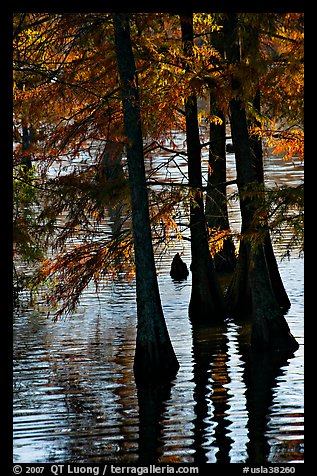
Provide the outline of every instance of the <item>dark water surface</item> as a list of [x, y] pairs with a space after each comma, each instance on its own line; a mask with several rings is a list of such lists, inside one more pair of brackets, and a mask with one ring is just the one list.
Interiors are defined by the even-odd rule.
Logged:
[[[158, 264], [158, 276], [162, 302], [171, 339], [180, 364], [179, 372], [170, 387], [158, 389], [154, 392], [137, 392], [132, 371], [136, 332], [135, 283], [116, 282], [107, 284], [97, 295], [92, 285], [85, 292], [75, 314], [54, 324], [46, 313], [27, 306], [22, 306], [14, 311], [14, 461], [30, 463], [41, 462], [115, 462], [119, 463], [152, 462], [172, 463], [261, 462], [303, 462], [303, 259], [294, 252], [289, 259], [280, 260], [285, 242], [275, 246], [281, 274], [292, 305], [286, 317], [291, 331], [300, 345], [293, 357], [286, 359], [275, 357], [251, 357], [245, 345], [245, 330], [234, 322], [193, 332], [187, 315], [191, 284], [191, 277], [184, 283], [173, 282], [169, 275], [170, 262], [177, 248], [184, 252], [184, 261], [191, 263], [188, 242], [171, 249]], [[296, 186], [302, 178], [301, 165], [280, 163], [278, 158], [266, 161], [266, 173], [273, 184], [285, 181]], [[235, 211], [233, 206], [231, 219], [235, 221]], [[238, 226], [238, 221], [231, 226]]]

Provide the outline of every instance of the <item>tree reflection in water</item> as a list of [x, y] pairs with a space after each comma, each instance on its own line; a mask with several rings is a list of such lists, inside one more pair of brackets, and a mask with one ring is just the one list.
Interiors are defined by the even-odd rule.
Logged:
[[[232, 440], [228, 434], [229, 432], [228, 427], [230, 423], [228, 412], [230, 406], [228, 402], [228, 391], [225, 386], [230, 381], [227, 368], [228, 354], [227, 338], [225, 326], [193, 326], [194, 383], [196, 384], [194, 392], [195, 408], [196, 417], [194, 421], [194, 444], [195, 452], [194, 459], [195, 463], [204, 463], [208, 462], [208, 454], [210, 446], [218, 448], [215, 455], [216, 462], [226, 463], [230, 462], [229, 454], [231, 446]], [[210, 415], [211, 403], [213, 410], [213, 416]], [[210, 433], [210, 424], [213, 429], [212, 436]], [[214, 440], [210, 443], [210, 437]]]
[[[231, 459], [230, 451], [234, 440], [230, 437], [232, 420], [230, 400], [231, 396], [228, 392], [228, 385], [231, 381], [228, 372], [229, 351], [226, 325], [222, 326], [198, 327], [193, 328], [194, 379], [195, 385], [194, 396], [196, 417], [194, 421], [194, 441], [193, 446], [195, 450], [194, 459], [195, 463], [209, 463], [211, 458], [210, 451], [213, 447], [214, 461], [218, 463], [230, 463]], [[283, 374], [283, 369], [291, 355], [286, 355], [280, 352], [254, 353], [246, 341], [246, 335], [244, 331], [238, 335], [239, 352], [244, 363], [243, 379], [245, 387], [248, 439], [246, 445], [247, 456], [244, 462], [253, 463], [265, 463], [269, 462], [270, 448], [267, 433], [267, 426], [278, 377]]]
[[[195, 386], [193, 394], [195, 417], [193, 421], [193, 441], [191, 446], [194, 451], [193, 462], [199, 464], [214, 462], [219, 463], [230, 463], [232, 446], [234, 442], [231, 428], [234, 418], [234, 413], [231, 409], [231, 400], [233, 396], [229, 390], [231, 379], [229, 375], [229, 361], [230, 357], [228, 330], [226, 324], [222, 326], [196, 326], [192, 328], [193, 344], [193, 378]], [[280, 353], [253, 353], [246, 341], [246, 337], [243, 333], [238, 335], [238, 344], [241, 357], [244, 364], [243, 379], [245, 386], [245, 392], [248, 436], [246, 446], [247, 454], [243, 461], [254, 464], [266, 463], [269, 461], [270, 447], [267, 434], [267, 425], [278, 377], [283, 374], [283, 368], [291, 356]], [[139, 409], [138, 463], [147, 464], [160, 462], [164, 440], [164, 413], [169, 403], [173, 383], [168, 385], [151, 388], [142, 387], [137, 390]]]
[[288, 359], [294, 355], [286, 354], [282, 352], [254, 352], [240, 339], [240, 352], [245, 365], [243, 378], [246, 386], [246, 405], [248, 413], [248, 421], [247, 425], [248, 429], [247, 456], [246, 462], [254, 464], [258, 464], [268, 462], [271, 448], [268, 440], [267, 429], [270, 412], [270, 408], [273, 404], [274, 392], [277, 384], [277, 380], [279, 376], [283, 375], [283, 367], [288, 364]]
[[139, 445], [138, 452], [139, 458], [138, 463], [145, 464], [157, 463], [160, 456], [160, 452], [159, 450], [162, 444], [162, 437], [161, 433], [163, 426], [162, 421], [162, 417], [166, 407], [166, 403], [170, 397], [172, 385], [170, 384], [163, 385], [158, 385], [154, 387], [139, 387], [137, 392], [139, 407]]

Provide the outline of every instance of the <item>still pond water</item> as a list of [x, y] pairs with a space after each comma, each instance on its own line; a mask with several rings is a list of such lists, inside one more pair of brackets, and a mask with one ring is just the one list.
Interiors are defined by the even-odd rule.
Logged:
[[[76, 313], [55, 323], [42, 312], [24, 304], [14, 311], [14, 462], [37, 463], [92, 462], [135, 463], [141, 462], [182, 463], [241, 463], [245, 462], [300, 463], [304, 460], [303, 431], [303, 258], [293, 251], [290, 258], [281, 260], [286, 241], [275, 246], [281, 275], [291, 302], [286, 318], [292, 333], [300, 345], [292, 358], [250, 358], [245, 343], [244, 328], [231, 320], [220, 326], [193, 331], [187, 315], [192, 279], [179, 283], [174, 282], [169, 275], [171, 260], [176, 251], [182, 251], [184, 260], [190, 265], [190, 252], [188, 242], [170, 249], [158, 263], [158, 277], [163, 308], [171, 339], [180, 364], [179, 372], [169, 388], [151, 393], [137, 392], [132, 372], [136, 332], [135, 288], [133, 283], [112, 282], [96, 295], [93, 285], [85, 291]], [[303, 174], [301, 163], [286, 163], [277, 158], [265, 160], [266, 180], [270, 183], [297, 185], [302, 182]], [[237, 205], [231, 204], [231, 223], [233, 228], [239, 228]], [[234, 155], [228, 154], [228, 181], [234, 177]]]

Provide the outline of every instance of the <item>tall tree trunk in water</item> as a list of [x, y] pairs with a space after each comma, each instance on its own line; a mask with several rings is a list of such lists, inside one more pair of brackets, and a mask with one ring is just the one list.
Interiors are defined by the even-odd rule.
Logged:
[[[214, 100], [212, 96], [212, 91], [210, 91], [210, 112], [214, 111], [216, 115], [222, 119], [222, 124], [218, 124], [210, 123], [209, 169], [207, 186], [206, 201], [206, 217], [209, 228], [218, 228], [221, 230], [229, 230], [230, 226], [229, 223], [227, 203], [226, 184], [226, 131], [225, 118], [221, 111], [214, 109]], [[222, 250], [215, 254], [214, 259], [214, 263], [216, 271], [233, 271], [235, 267], [236, 263], [235, 246], [231, 236], [229, 236], [224, 240]]]
[[[239, 194], [242, 223], [241, 231], [242, 235], [238, 263], [232, 285], [228, 292], [229, 304], [235, 306], [233, 311], [252, 312], [252, 328], [251, 343], [254, 348], [260, 350], [269, 349], [291, 351], [297, 350], [298, 345], [291, 333], [272, 288], [271, 278], [268, 267], [263, 243], [254, 242], [251, 237], [258, 232], [260, 224], [255, 222], [257, 207], [256, 192], [259, 188], [257, 173], [253, 163], [245, 108], [240, 96], [242, 87], [239, 80], [233, 75], [232, 80], [232, 88], [237, 94], [230, 102], [230, 119], [233, 143], [235, 151], [236, 160], [237, 182]], [[228, 13], [224, 26], [226, 37], [226, 51], [228, 60], [231, 64], [238, 63], [240, 59], [237, 25], [237, 13]]]
[[138, 321], [134, 365], [134, 371], [136, 383], [141, 385], [154, 384], [174, 378], [178, 370], [179, 365], [170, 340], [163, 313], [158, 287], [152, 243], [144, 162], [141, 122], [135, 65], [130, 35], [129, 15], [125, 13], [113, 14], [116, 54], [122, 89], [122, 99], [124, 122], [124, 128], [127, 139], [127, 158], [131, 198], [136, 274], [137, 317]]
[[[289, 309], [291, 305], [279, 272], [278, 266], [274, 252], [270, 235], [267, 229], [264, 239], [264, 247], [265, 255], [271, 279], [273, 290], [277, 300], [282, 310], [285, 311]], [[250, 142], [252, 157], [256, 173], [257, 181], [264, 186], [263, 152], [261, 139], [257, 136], [254, 135], [250, 137]], [[260, 114], [261, 102], [260, 91], [258, 89], [253, 102], [255, 108]], [[266, 218], [266, 226], [268, 225]]]
[[[226, 119], [215, 99], [214, 87], [209, 87], [209, 95], [210, 115], [216, 115], [223, 123], [210, 122], [209, 137], [210, 142], [209, 149], [209, 169], [207, 185], [206, 201], [205, 210], [208, 227], [223, 230], [229, 230], [228, 206], [227, 202], [226, 179]], [[224, 240], [222, 250], [214, 255], [214, 263], [216, 271], [233, 271], [236, 264], [235, 246], [231, 236], [229, 236]], [[214, 33], [210, 33], [211, 37], [210, 42], [223, 56], [223, 36], [221, 30]]]
[[[224, 306], [222, 293], [217, 278], [209, 248], [208, 241], [208, 235], [205, 216], [202, 190], [201, 147], [199, 136], [199, 131], [197, 109], [197, 98], [194, 92], [189, 97], [185, 99], [186, 133], [188, 160], [188, 179], [193, 195], [190, 206], [191, 255], [192, 257], [191, 269], [192, 275], [192, 286], [191, 297], [189, 307], [189, 315], [193, 323], [218, 321], [224, 317]], [[183, 43], [185, 55], [190, 56], [193, 45], [193, 14], [181, 14], [180, 17]]]

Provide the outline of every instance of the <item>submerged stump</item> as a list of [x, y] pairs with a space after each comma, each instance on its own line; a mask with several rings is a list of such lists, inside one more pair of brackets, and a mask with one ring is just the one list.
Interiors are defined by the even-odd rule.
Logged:
[[189, 272], [186, 264], [182, 259], [178, 252], [176, 253], [171, 264], [170, 275], [173, 279], [178, 281], [185, 280], [189, 274]]

